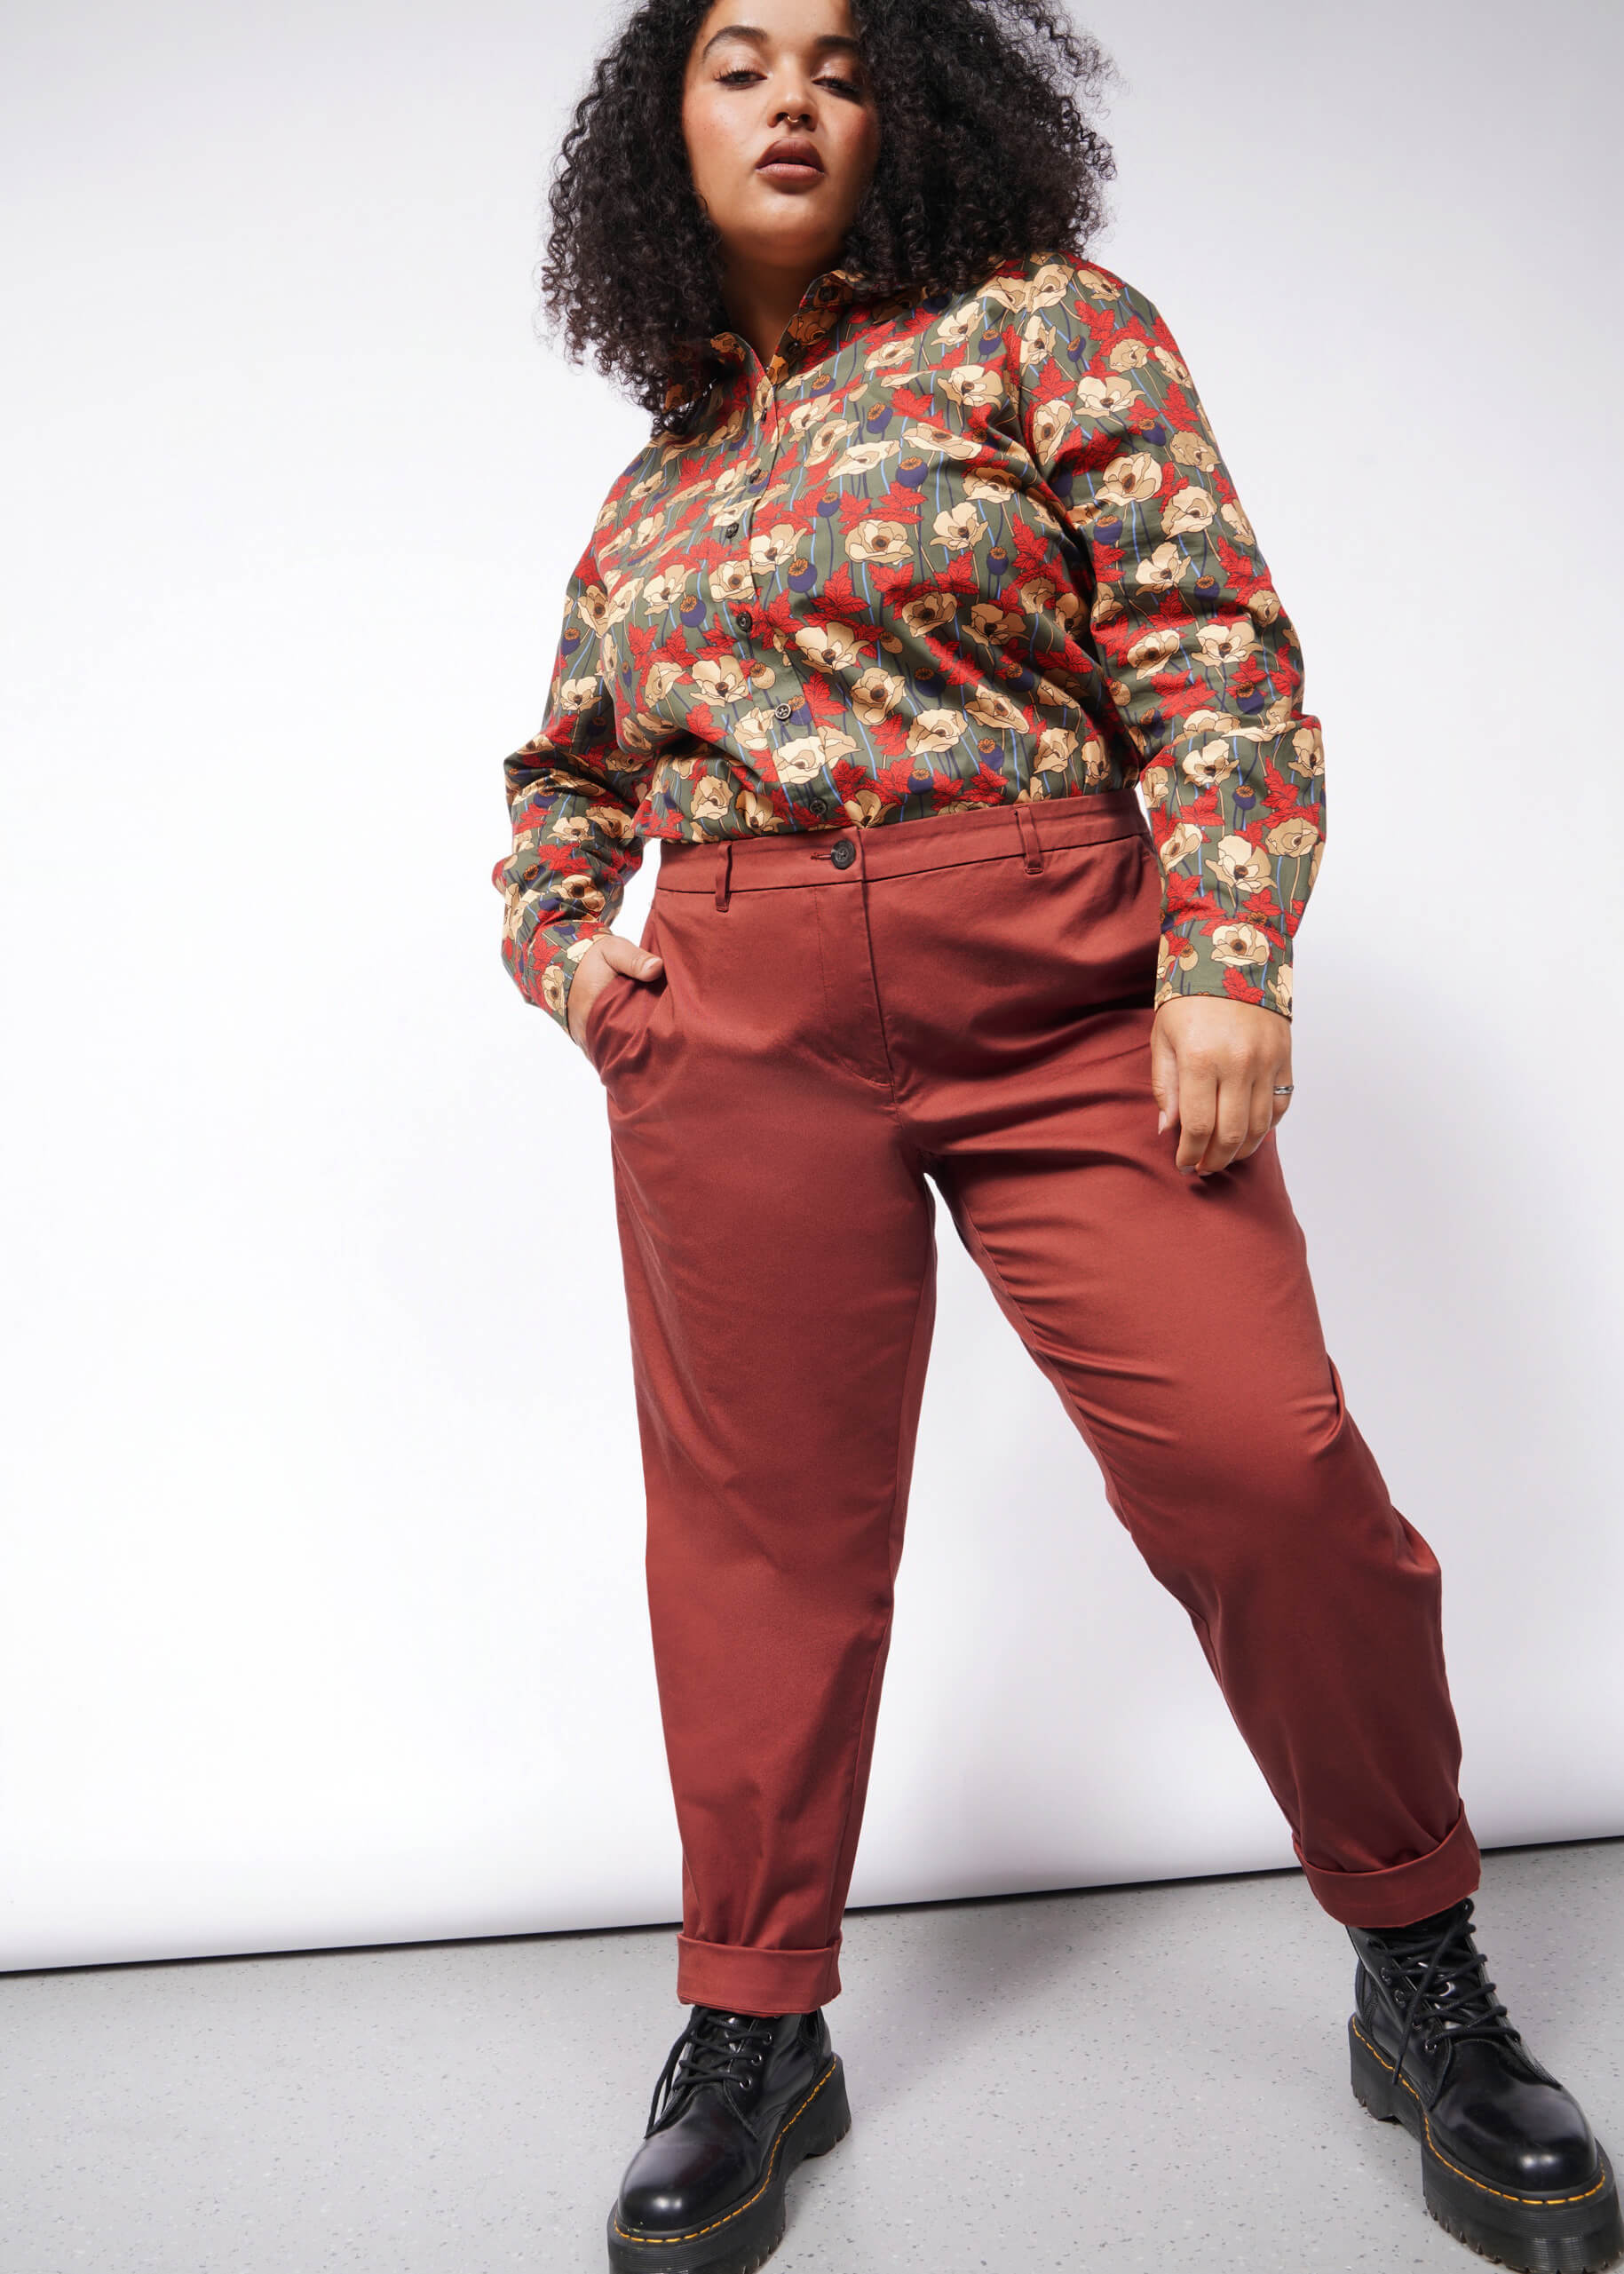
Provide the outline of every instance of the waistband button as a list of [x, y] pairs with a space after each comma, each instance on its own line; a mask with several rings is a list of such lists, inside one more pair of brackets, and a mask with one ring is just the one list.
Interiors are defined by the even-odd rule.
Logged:
[[857, 857], [857, 848], [851, 840], [843, 838], [832, 848], [830, 858], [836, 868], [844, 869], [852, 866]]

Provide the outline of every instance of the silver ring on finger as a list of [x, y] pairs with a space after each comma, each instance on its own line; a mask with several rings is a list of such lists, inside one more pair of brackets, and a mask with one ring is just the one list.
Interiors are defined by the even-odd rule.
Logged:
[[1291, 1095], [1295, 1087], [1295, 1084], [1275, 1085], [1272, 1093], [1275, 1097], [1287, 1097]]

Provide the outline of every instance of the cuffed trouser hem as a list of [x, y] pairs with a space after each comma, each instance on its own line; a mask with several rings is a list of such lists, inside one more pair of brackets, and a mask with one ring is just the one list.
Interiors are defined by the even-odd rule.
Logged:
[[1429, 1853], [1403, 1864], [1381, 1870], [1356, 1873], [1323, 1869], [1308, 1863], [1295, 1838], [1293, 1842], [1314, 1897], [1329, 1915], [1344, 1925], [1371, 1929], [1406, 1925], [1449, 1907], [1475, 1891], [1480, 1883], [1480, 1854], [1463, 1810], [1450, 1833]]
[[841, 1987], [837, 1962], [841, 1938], [822, 1949], [775, 1949], [720, 1945], [696, 1940], [679, 1933], [677, 1996], [681, 2002], [711, 2006], [734, 2012], [767, 2016], [808, 2012], [838, 1996]]
[[[1108, 1501], [1154, 1573], [1189, 1614], [1236, 1723], [1308, 1857], [1319, 1900], [1339, 1918], [1418, 1916], [1476, 1883], [1470, 1834], [1403, 1868], [1385, 1870], [1458, 1821], [1460, 1739], [1444, 1676], [1437, 1558], [1397, 1509], [1341, 1395], [1272, 1137], [1216, 1178], [1180, 1177], [1171, 1136], [1154, 1136], [1149, 1060], [1162, 880], [1134, 792], [1103, 791], [908, 820], [666, 846], [644, 940], [664, 962], [659, 984], [603, 992], [585, 1036], [606, 1094], [647, 1501], [646, 1575], [653, 1647], [683, 1861], [679, 1997], [746, 2011], [805, 2011], [837, 1991], [834, 1951], [864, 1809], [932, 1311], [935, 1188], [996, 1298], [1105, 1470]], [[1214, 1339], [1168, 1329], [1168, 1256], [1185, 1288], [1218, 1288], [1248, 1332]], [[815, 1129], [817, 1178], [777, 1173], [801, 1161]]]

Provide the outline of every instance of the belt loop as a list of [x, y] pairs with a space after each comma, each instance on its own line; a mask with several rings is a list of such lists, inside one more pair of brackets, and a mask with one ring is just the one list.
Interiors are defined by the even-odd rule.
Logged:
[[720, 854], [715, 895], [715, 903], [718, 911], [726, 911], [729, 906], [733, 841], [729, 838], [724, 840], [720, 847]]
[[1037, 874], [1044, 865], [1044, 857], [1034, 814], [1029, 803], [1018, 803], [1014, 808], [1024, 849], [1024, 866], [1027, 874]]

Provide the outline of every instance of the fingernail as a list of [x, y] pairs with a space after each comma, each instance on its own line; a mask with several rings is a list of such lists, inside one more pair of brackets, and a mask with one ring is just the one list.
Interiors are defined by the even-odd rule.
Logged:
[[1159, 1135], [1164, 1133], [1168, 1126], [1167, 1114], [1165, 1111], [1160, 1113], [1156, 1130]]

